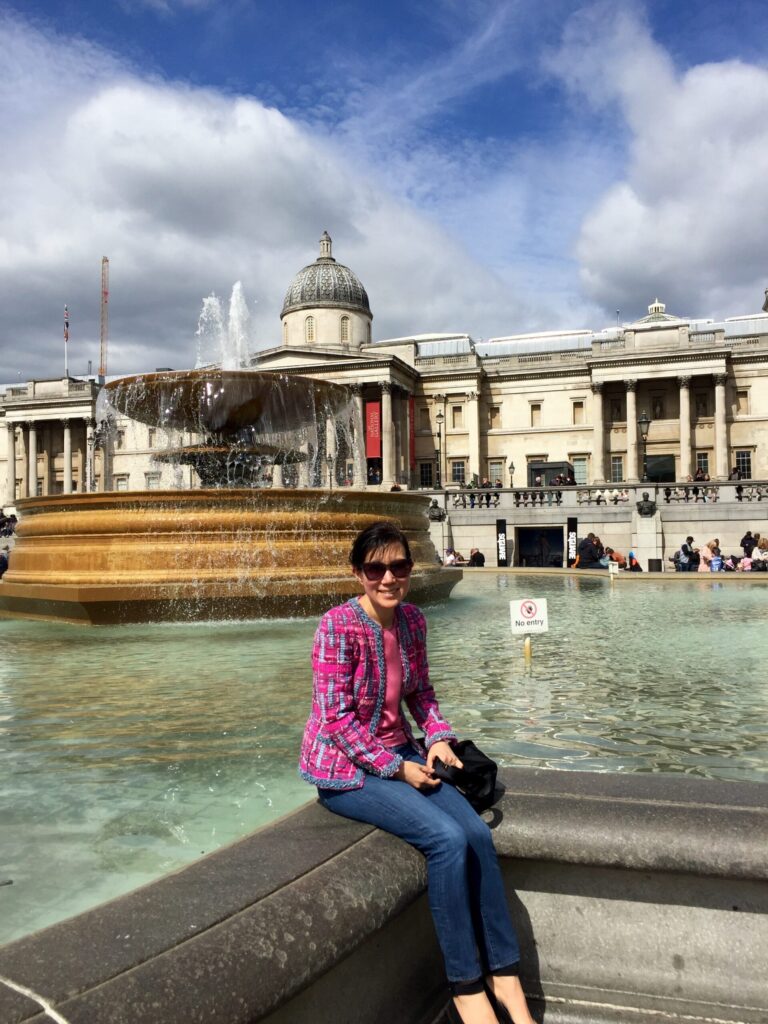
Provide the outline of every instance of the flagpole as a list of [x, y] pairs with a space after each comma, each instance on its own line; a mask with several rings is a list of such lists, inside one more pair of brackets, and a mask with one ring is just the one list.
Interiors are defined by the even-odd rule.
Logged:
[[64, 311], [64, 358], [65, 378], [69, 380], [68, 363], [68, 350], [69, 328], [69, 319], [68, 306], [65, 304]]

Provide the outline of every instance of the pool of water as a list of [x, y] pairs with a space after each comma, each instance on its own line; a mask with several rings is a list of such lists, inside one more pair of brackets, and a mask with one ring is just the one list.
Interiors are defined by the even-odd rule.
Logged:
[[[0, 943], [13, 939], [154, 879], [263, 825], [314, 795], [295, 773], [296, 753], [312, 687], [309, 660], [314, 620], [89, 628], [0, 620], [0, 806]], [[432, 677], [443, 708], [462, 736], [474, 738], [503, 764], [600, 771], [685, 772], [715, 779], [768, 780], [767, 602], [764, 587], [728, 585], [708, 580], [669, 584], [570, 577], [466, 576], [448, 603], [428, 609]], [[534, 637], [532, 662], [524, 663], [521, 639], [511, 636], [509, 602], [527, 596], [548, 598], [550, 632]]]

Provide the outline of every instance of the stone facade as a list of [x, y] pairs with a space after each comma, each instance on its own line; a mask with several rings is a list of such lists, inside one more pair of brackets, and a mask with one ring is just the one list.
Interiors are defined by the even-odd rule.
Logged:
[[[337, 466], [337, 485], [419, 488], [452, 487], [486, 478], [505, 487], [530, 485], [533, 462], [569, 463], [579, 484], [635, 483], [645, 476], [658, 483], [684, 481], [699, 469], [713, 480], [725, 480], [735, 466], [746, 479], [768, 479], [768, 314], [761, 312], [718, 322], [672, 316], [657, 299], [642, 320], [605, 330], [511, 335], [480, 342], [467, 335], [426, 335], [370, 342], [371, 313], [367, 293], [353, 272], [332, 258], [330, 236], [322, 235], [319, 259], [301, 270], [290, 285], [282, 308], [282, 343], [251, 356], [252, 368], [337, 381], [353, 388], [362, 422], [366, 480], [354, 480], [353, 464]], [[116, 424], [117, 433], [103, 439], [96, 417], [96, 382], [66, 379], [8, 387], [0, 396], [0, 481], [5, 506], [19, 497], [87, 489], [136, 490], [195, 484], [194, 474], [153, 460], [153, 451], [165, 444], [161, 431], [124, 420]], [[637, 426], [644, 412], [650, 421], [646, 445]], [[365, 436], [371, 423], [377, 427], [378, 439]]]

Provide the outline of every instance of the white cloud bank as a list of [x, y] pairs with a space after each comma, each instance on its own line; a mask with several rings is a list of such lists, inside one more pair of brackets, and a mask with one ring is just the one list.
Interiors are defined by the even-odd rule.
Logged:
[[294, 273], [317, 256], [317, 240], [326, 227], [334, 237], [336, 257], [358, 273], [371, 294], [376, 338], [427, 330], [465, 330], [511, 322], [527, 309], [499, 276], [468, 257], [463, 247], [431, 220], [350, 166], [341, 146], [256, 101], [142, 77], [85, 42], [74, 40], [64, 47], [15, 19], [0, 20], [3, 48], [14, 53], [13, 79], [1, 86], [0, 128], [7, 143], [2, 155], [6, 183], [0, 202], [0, 298], [4, 311], [0, 340], [4, 355], [0, 380], [13, 381], [18, 374], [58, 374], [62, 369], [61, 310], [67, 302], [71, 317], [70, 370], [83, 373], [89, 358], [97, 362], [101, 256], [110, 257], [110, 373], [194, 364], [196, 321], [202, 298], [213, 290], [225, 298], [234, 280], [242, 279], [251, 306], [254, 341], [259, 347], [278, 343], [280, 302]]
[[[98, 360], [100, 257], [109, 255], [111, 270], [110, 373], [194, 364], [196, 321], [202, 298], [213, 290], [226, 299], [233, 281], [242, 280], [251, 307], [254, 342], [260, 347], [278, 343], [281, 299], [295, 271], [315, 258], [319, 234], [329, 229], [337, 258], [355, 269], [370, 293], [376, 337], [454, 329], [480, 336], [559, 326], [603, 326], [617, 308], [636, 316], [657, 293], [675, 313], [731, 315], [759, 308], [766, 272], [762, 234], [767, 212], [768, 72], [739, 63], [698, 66], [681, 75], [632, 9], [598, 5], [571, 17], [544, 73], [565, 85], [574, 102], [556, 136], [498, 144], [430, 137], [424, 120], [456, 98], [438, 74], [434, 88], [420, 67], [412, 75], [424, 91], [415, 125], [385, 116], [387, 146], [373, 145], [364, 110], [382, 110], [376, 92], [354, 97], [357, 105], [328, 125], [308, 126], [252, 99], [153, 79], [84, 41], [55, 39], [14, 17], [0, 15], [0, 42], [7, 60], [0, 74], [0, 167], [4, 179], [0, 199], [0, 382], [62, 372], [62, 308], [67, 302], [71, 315], [70, 370], [84, 372], [88, 359]], [[468, 90], [486, 79], [488, 34], [478, 30], [479, 45], [456, 50]], [[604, 132], [606, 110], [615, 112], [617, 131], [612, 143]], [[495, 31], [514, 33], [514, 26], [494, 21]]]
[[584, 219], [577, 250], [586, 295], [606, 308], [637, 309], [638, 298], [662, 296], [669, 310], [682, 315], [729, 315], [759, 310], [768, 278], [764, 227], [768, 221], [768, 70], [736, 61], [696, 66], [678, 74], [664, 49], [652, 39], [643, 20], [632, 10], [599, 3], [569, 20], [562, 45], [549, 67], [563, 78], [576, 99], [601, 107], [615, 103], [630, 136], [626, 170]]

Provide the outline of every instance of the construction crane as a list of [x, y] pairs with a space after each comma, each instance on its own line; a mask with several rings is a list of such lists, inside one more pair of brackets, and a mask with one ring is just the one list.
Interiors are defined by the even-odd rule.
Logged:
[[100, 347], [99, 380], [103, 385], [107, 372], [107, 356], [109, 316], [108, 312], [109, 290], [109, 259], [105, 255], [102, 259], [101, 288], [101, 312], [100, 335]]

